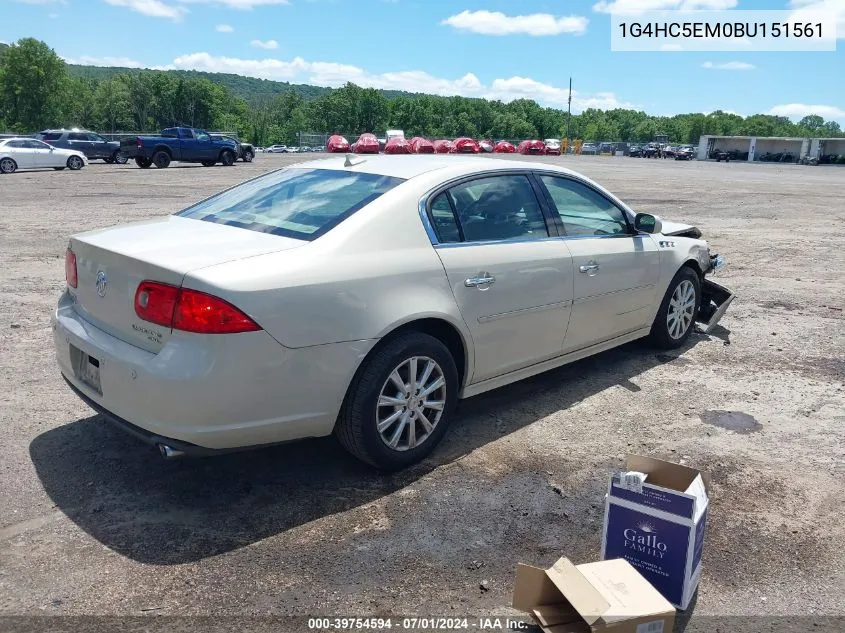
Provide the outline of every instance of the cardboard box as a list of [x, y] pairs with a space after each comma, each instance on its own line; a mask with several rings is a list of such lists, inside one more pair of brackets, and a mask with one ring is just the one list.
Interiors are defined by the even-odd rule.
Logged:
[[625, 558], [671, 603], [682, 610], [687, 608], [699, 582], [708, 504], [709, 481], [706, 475], [694, 469], [656, 459], [629, 455], [626, 464], [627, 471], [645, 473], [645, 481], [617, 472], [611, 478], [608, 489], [602, 543], [602, 559]]
[[674, 624], [675, 610], [629, 563], [621, 559], [595, 562], [576, 566], [563, 556], [550, 569], [544, 569], [522, 564], [518, 565], [512, 607], [532, 615], [542, 630], [548, 633], [588, 633], [598, 631], [611, 631], [615, 633], [671, 633]]

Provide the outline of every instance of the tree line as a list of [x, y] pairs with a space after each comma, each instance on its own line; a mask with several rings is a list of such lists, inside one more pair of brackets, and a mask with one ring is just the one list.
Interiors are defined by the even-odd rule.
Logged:
[[122, 70], [76, 67], [75, 72], [45, 43], [28, 37], [8, 46], [0, 46], [0, 131], [31, 133], [49, 127], [78, 127], [107, 132], [155, 130], [176, 125], [188, 125], [213, 130], [230, 131], [255, 144], [298, 143], [297, 132], [356, 134], [402, 128], [408, 136], [512, 139], [566, 137], [595, 141], [645, 142], [666, 134], [672, 143], [696, 143], [703, 134], [762, 136], [823, 137], [845, 136], [838, 123], [812, 114], [795, 123], [786, 117], [759, 114], [745, 117], [721, 111], [661, 116], [626, 109], [600, 110], [591, 108], [567, 118], [566, 111], [540, 105], [526, 98], [506, 103], [477, 98], [447, 97], [363, 88], [351, 83], [336, 89], [284, 85], [278, 94], [262, 80], [226, 75], [226, 81], [212, 81], [215, 74], [180, 71]]

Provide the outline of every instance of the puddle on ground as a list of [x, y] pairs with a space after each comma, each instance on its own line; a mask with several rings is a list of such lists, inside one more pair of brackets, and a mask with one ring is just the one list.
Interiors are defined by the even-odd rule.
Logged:
[[709, 410], [699, 415], [703, 422], [728, 430], [743, 434], [758, 431], [762, 429], [762, 425], [752, 416], [743, 412], [733, 411]]

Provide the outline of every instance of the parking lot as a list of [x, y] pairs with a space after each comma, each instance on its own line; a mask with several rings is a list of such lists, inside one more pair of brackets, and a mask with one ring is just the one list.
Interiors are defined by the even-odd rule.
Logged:
[[311, 156], [259, 154], [255, 162], [228, 168], [178, 165], [162, 170], [93, 163], [79, 172], [19, 172], [0, 181], [0, 614], [311, 615], [519, 615], [509, 607], [517, 562], [548, 566], [564, 553], [578, 564], [599, 558], [606, 479], [628, 451], [683, 462], [711, 473], [713, 485], [702, 580], [693, 615], [845, 614], [845, 522], [841, 511], [845, 504], [845, 169], [600, 157], [548, 157], [598, 180], [636, 209], [698, 226], [728, 266], [715, 277], [738, 295], [713, 335], [695, 334], [682, 350], [666, 354], [638, 342], [463, 402], [446, 440], [425, 463], [395, 475], [378, 474], [349, 456], [330, 438], [202, 460], [170, 462], [105, 422], [68, 390], [55, 366], [49, 316], [64, 285], [64, 253], [69, 233], [168, 214], [235, 183]]

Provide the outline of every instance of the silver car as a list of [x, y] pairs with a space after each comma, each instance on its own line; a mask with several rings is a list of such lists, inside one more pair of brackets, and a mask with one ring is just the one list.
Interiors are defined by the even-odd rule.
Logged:
[[657, 216], [637, 214], [605, 189], [575, 172], [542, 163], [439, 156], [354, 156], [350, 154], [291, 166], [236, 186], [171, 216], [71, 236], [66, 257], [67, 285], [52, 319], [58, 363], [65, 380], [86, 402], [170, 457], [206, 454], [334, 433], [350, 452], [381, 469], [398, 469], [424, 458], [444, 436], [458, 401], [642, 337], [664, 348], [684, 345], [698, 319], [712, 329], [734, 295], [704, 277], [721, 262], [694, 227], [663, 222]]

